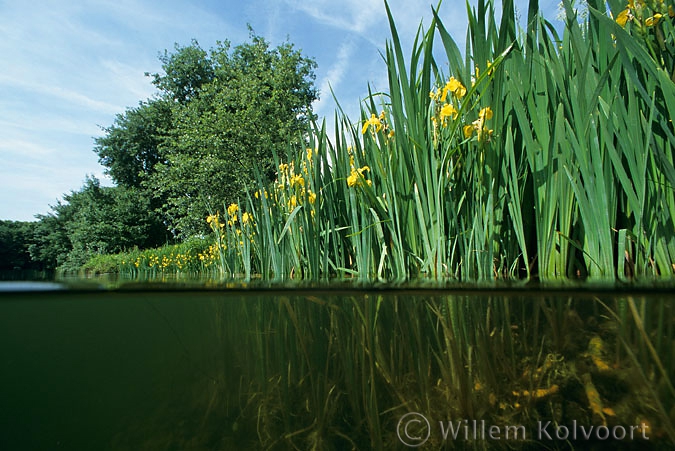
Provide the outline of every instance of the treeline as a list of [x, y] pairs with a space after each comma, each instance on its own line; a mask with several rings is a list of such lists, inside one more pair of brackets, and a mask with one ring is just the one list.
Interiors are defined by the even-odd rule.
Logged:
[[141, 195], [138, 189], [123, 187], [102, 187], [97, 179], [88, 177], [81, 190], [64, 195], [64, 199], [52, 207], [52, 213], [38, 216], [38, 221], [33, 222], [11, 221], [0, 221], [0, 270], [10, 270], [25, 269], [47, 271], [59, 268], [67, 271], [76, 270], [93, 255], [118, 252], [135, 247], [153, 247], [166, 243], [170, 237], [157, 213], [152, 211], [150, 198]]
[[311, 105], [319, 97], [314, 85], [316, 63], [287, 42], [275, 47], [251, 30], [249, 41], [232, 48], [230, 41], [219, 42], [207, 52], [194, 40], [188, 46], [178, 46], [160, 55], [162, 73], [146, 74], [157, 89], [156, 94], [118, 115], [101, 137], [95, 139], [94, 151], [116, 186], [104, 187], [95, 177], [88, 177], [81, 189], [68, 193], [45, 215], [38, 215], [36, 222], [2, 221], [0, 231], [0, 269], [49, 269], [76, 270], [94, 255], [114, 253], [128, 249], [153, 247], [208, 233], [205, 216], [223, 209], [222, 205], [244, 199], [246, 190], [258, 180], [265, 182], [273, 180], [276, 170], [275, 157], [285, 157], [288, 149], [306, 143], [309, 123], [315, 118]]
[[35, 222], [19, 221], [10, 221], [0, 220], [0, 271], [15, 270], [41, 270], [45, 269], [46, 264], [31, 256], [31, 249], [34, 248], [34, 236]]

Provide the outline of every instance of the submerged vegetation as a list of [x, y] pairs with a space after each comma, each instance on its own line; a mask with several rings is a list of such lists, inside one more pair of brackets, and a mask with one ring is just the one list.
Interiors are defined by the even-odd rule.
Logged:
[[[662, 294], [628, 295], [605, 292], [532, 293], [425, 290], [360, 290], [350, 286], [330, 290], [276, 291], [274, 296], [248, 291], [232, 293], [225, 297], [218, 293], [194, 293], [177, 308], [175, 299], [154, 304], [163, 316], [202, 325], [184, 334], [194, 344], [191, 352], [205, 359], [192, 361], [196, 382], [174, 392], [178, 394], [143, 415], [144, 428], [134, 421], [116, 435], [114, 447], [217, 449], [320, 450], [369, 450], [408, 449], [408, 445], [423, 445], [422, 449], [545, 449], [549, 450], [670, 449], [675, 441], [675, 393], [671, 381], [675, 370], [673, 326], [658, 327], [658, 315], [674, 316], [670, 299]], [[430, 423], [400, 423], [410, 413], [422, 414]], [[177, 402], [188, 419], [176, 429], [175, 410]], [[497, 436], [487, 434], [490, 426], [500, 429]], [[204, 343], [193, 338], [205, 334]], [[626, 314], [620, 321], [615, 312]]]

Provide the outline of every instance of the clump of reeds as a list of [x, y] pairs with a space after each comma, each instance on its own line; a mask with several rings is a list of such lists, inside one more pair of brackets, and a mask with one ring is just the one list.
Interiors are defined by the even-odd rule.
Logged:
[[[364, 102], [360, 120], [354, 124], [338, 110], [335, 117], [335, 136], [327, 137], [324, 125], [316, 125], [305, 148], [290, 151], [290, 159], [279, 162], [278, 180], [271, 186], [263, 186], [244, 202], [250, 224], [250, 234], [242, 226], [217, 229], [219, 239], [237, 251], [221, 262], [227, 275], [239, 271], [273, 279], [301, 278], [314, 280], [346, 275], [364, 280], [396, 280], [419, 278], [475, 280], [538, 277], [544, 280], [579, 277], [607, 280], [673, 276], [675, 269], [675, 169], [672, 150], [675, 136], [670, 118], [675, 107], [675, 86], [672, 81], [673, 20], [665, 3], [639, 1], [625, 23], [624, 5], [610, 5], [617, 21], [608, 16], [603, 2], [589, 1], [590, 14], [581, 22], [569, 2], [565, 2], [565, 29], [562, 36], [539, 15], [537, 2], [531, 2], [525, 32], [518, 30], [512, 1], [504, 1], [501, 22], [497, 24], [492, 1], [479, 1], [476, 10], [469, 10], [468, 42], [463, 56], [444, 26], [438, 11], [426, 33], [420, 29], [411, 53], [404, 55], [393, 19], [389, 13], [392, 37], [384, 52], [389, 78], [388, 92], [372, 93]], [[439, 38], [448, 64], [435, 61], [434, 43]]]

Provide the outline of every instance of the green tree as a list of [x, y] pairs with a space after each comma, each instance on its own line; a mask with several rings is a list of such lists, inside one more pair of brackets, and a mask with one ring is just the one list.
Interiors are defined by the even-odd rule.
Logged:
[[[166, 49], [160, 59], [165, 75], [152, 74], [153, 84], [163, 93], [164, 97], [182, 104], [186, 104], [198, 95], [203, 85], [211, 82], [214, 78], [214, 64], [210, 59], [207, 52], [201, 48], [196, 40], [192, 40], [191, 46], [182, 47], [175, 43], [174, 53], [169, 53]], [[229, 47], [228, 42], [224, 46]]]
[[245, 196], [245, 189], [251, 187], [258, 174], [268, 181], [273, 179], [275, 174], [274, 155], [284, 155], [289, 147], [303, 145], [310, 122], [314, 118], [311, 105], [318, 95], [314, 85], [316, 64], [313, 59], [305, 57], [288, 42], [274, 48], [264, 39], [251, 33], [250, 42], [231, 48], [229, 41], [221, 42], [207, 52], [195, 41], [184, 47], [176, 45], [172, 53], [165, 51], [161, 57], [162, 74], [151, 74], [153, 83], [158, 89], [158, 95], [117, 117], [114, 125], [104, 130], [106, 135], [96, 140], [95, 150], [108, 173], [119, 186], [141, 188], [140, 194], [152, 198], [151, 207], [159, 212], [171, 231], [184, 237], [205, 232], [205, 216], [225, 203], [236, 202]]
[[33, 232], [36, 222], [14, 221], [8, 221], [0, 220], [0, 270], [33, 269], [39, 270], [43, 269], [43, 265], [38, 262], [32, 260], [29, 249], [33, 239]]
[[[162, 144], [172, 126], [172, 102], [162, 99], [153, 99], [140, 103], [137, 107], [127, 109], [125, 113], [117, 115], [113, 125], [104, 129], [105, 134], [95, 140], [95, 151], [99, 156], [99, 162], [107, 168], [106, 172], [120, 188], [119, 191], [122, 195], [119, 200], [147, 208], [145, 220], [157, 224], [164, 223], [159, 209], [163, 204], [161, 197], [154, 195], [142, 184], [153, 175], [157, 164], [162, 161]], [[155, 235], [136, 237], [139, 242], [163, 242], [166, 238], [166, 227], [153, 227], [144, 228], [145, 233], [151, 233]]]
[[37, 215], [38, 220], [33, 231], [33, 239], [29, 247], [31, 259], [42, 263], [46, 269], [53, 270], [66, 263], [69, 254], [72, 250], [72, 244], [69, 238], [66, 224], [71, 220], [73, 209], [67, 207], [69, 205], [58, 202], [56, 206], [51, 206], [53, 212], [46, 215]]
[[166, 243], [168, 239], [164, 224], [158, 221], [157, 216], [152, 210], [149, 196], [139, 195], [140, 188], [120, 186], [103, 188], [95, 177], [87, 178], [81, 190], [64, 195], [64, 199], [52, 207], [52, 213], [39, 218], [30, 252], [34, 260], [44, 262], [51, 268], [58, 267], [68, 270], [76, 270], [93, 255], [115, 253], [135, 247], [144, 248], [155, 247]]
[[113, 125], [104, 129], [105, 135], [95, 140], [95, 146], [94, 151], [98, 154], [100, 163], [107, 168], [106, 172], [114, 181], [117, 185], [140, 188], [142, 182], [152, 175], [156, 164], [162, 161], [161, 145], [172, 126], [172, 103], [162, 99], [154, 99], [139, 103], [138, 107], [127, 109], [125, 113], [117, 115]]
[[82, 264], [93, 254], [106, 254], [115, 253], [135, 247], [144, 248], [157, 246], [166, 243], [166, 236], [161, 233], [163, 227], [152, 210], [149, 197], [140, 195], [137, 188], [120, 186], [114, 187], [101, 187], [99, 181], [93, 177], [87, 179], [83, 188], [64, 197], [70, 208], [74, 209], [72, 220], [65, 225], [73, 247], [69, 257], [77, 267]]
[[[252, 187], [257, 174], [269, 181], [275, 177], [274, 155], [284, 155], [289, 147], [303, 144], [310, 121], [314, 118], [311, 105], [318, 95], [313, 86], [315, 62], [303, 56], [288, 42], [273, 49], [263, 38], [252, 35], [251, 42], [237, 46], [231, 52], [229, 43], [220, 43], [210, 51], [208, 61], [213, 63], [213, 79], [203, 84], [189, 102], [176, 104], [174, 111], [174, 126], [165, 143], [165, 160], [157, 165], [155, 174], [148, 183], [164, 200], [164, 211], [178, 230], [185, 236], [204, 231], [204, 218], [207, 213], [232, 202], [236, 202], [245, 196], [245, 189]], [[170, 66], [164, 68], [167, 74], [176, 72]], [[159, 87], [163, 78], [157, 77]], [[181, 49], [193, 53], [195, 49]], [[170, 61], [184, 61], [181, 57]]]

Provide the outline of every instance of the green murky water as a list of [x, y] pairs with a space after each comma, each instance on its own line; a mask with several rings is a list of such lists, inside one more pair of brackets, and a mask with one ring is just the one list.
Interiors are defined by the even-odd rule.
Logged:
[[669, 449], [674, 445], [675, 401], [675, 296], [667, 290], [615, 291], [397, 289], [360, 289], [343, 286], [288, 289], [160, 287], [100, 290], [84, 289], [53, 290], [60, 285], [5, 285], [0, 295], [0, 450], [186, 449], [211, 450], [248, 449], [408, 449], [410, 444], [428, 449]]

